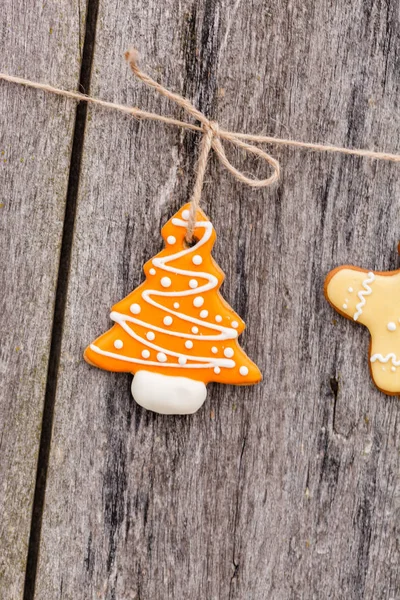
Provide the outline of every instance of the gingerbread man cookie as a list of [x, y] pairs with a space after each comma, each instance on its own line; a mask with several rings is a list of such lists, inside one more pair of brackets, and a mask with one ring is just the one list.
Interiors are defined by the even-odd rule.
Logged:
[[385, 272], [373, 272], [351, 266], [341, 266], [330, 272], [326, 278], [324, 290], [327, 300], [338, 312], [347, 318], [358, 322], [366, 326], [371, 336], [369, 359], [371, 375], [377, 387], [386, 394], [393, 395], [400, 395], [400, 270]]
[[113, 307], [110, 317], [115, 325], [91, 344], [84, 353], [84, 358], [91, 364], [110, 371], [133, 372], [132, 394], [139, 404], [156, 412], [172, 414], [194, 413], [205, 400], [207, 383], [212, 381], [238, 385], [254, 384], [262, 379], [260, 371], [239, 346], [237, 339], [246, 325], [225, 301], [218, 291], [224, 279], [224, 275], [210, 254], [216, 238], [214, 228], [203, 212], [198, 209], [194, 233], [195, 244], [189, 248], [185, 240], [190, 206], [186, 204], [163, 228], [162, 233], [166, 248], [144, 265], [145, 281], [128, 296]]

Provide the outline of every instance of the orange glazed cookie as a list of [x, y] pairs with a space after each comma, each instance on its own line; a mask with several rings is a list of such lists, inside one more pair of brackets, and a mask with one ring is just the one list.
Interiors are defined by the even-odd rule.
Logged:
[[166, 247], [143, 267], [146, 279], [137, 289], [114, 306], [110, 316], [115, 325], [91, 344], [84, 353], [85, 361], [106, 370], [133, 372], [132, 394], [139, 404], [156, 412], [168, 414], [186, 414], [195, 412], [205, 400], [207, 383], [211, 381], [240, 385], [258, 383], [262, 377], [258, 367], [251, 361], [236, 340], [246, 325], [225, 301], [218, 291], [225, 276], [210, 254], [216, 238], [214, 228], [203, 212], [198, 208], [194, 234], [195, 244], [189, 248], [185, 241], [190, 204], [186, 204], [161, 230]]
[[377, 387], [386, 394], [393, 395], [400, 395], [400, 270], [385, 272], [371, 272], [351, 266], [341, 266], [329, 273], [325, 282], [325, 296], [332, 306], [341, 314], [350, 319], [361, 323], [369, 329], [371, 336], [369, 359], [371, 375]]

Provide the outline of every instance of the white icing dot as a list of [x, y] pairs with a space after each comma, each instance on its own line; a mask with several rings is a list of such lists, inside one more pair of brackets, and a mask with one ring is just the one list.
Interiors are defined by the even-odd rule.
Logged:
[[217, 322], [221, 322], [222, 321], [222, 317], [221, 315], [217, 315], [216, 314], [215, 319]]
[[168, 277], [162, 277], [161, 281], [161, 285], [166, 288], [170, 287], [171, 283], [171, 279]]
[[152, 267], [149, 271], [150, 275], [154, 275], [156, 274], [156, 270], [153, 268]]
[[165, 362], [167, 361], [167, 357], [165, 353], [161, 352], [158, 352], [157, 355], [157, 360], [160, 362]]
[[349, 287], [348, 290], [349, 293], [352, 293], [354, 291], [352, 287]]
[[146, 334], [147, 339], [151, 341], [155, 339], [155, 335], [154, 332], [150, 331]]
[[185, 346], [187, 349], [191, 349], [193, 346], [193, 342], [191, 340], [187, 340], [186, 342], [185, 340]]
[[192, 259], [193, 264], [198, 265], [200, 265], [201, 264], [203, 260], [201, 256], [199, 255], [194, 255]]
[[183, 365], [187, 363], [187, 358], [183, 356], [180, 356], [178, 359], [178, 363], [181, 365]]
[[247, 375], [249, 370], [248, 369], [246, 366], [241, 366], [239, 370], [239, 372], [242, 376], [246, 376]]
[[232, 321], [231, 326], [234, 328], [238, 328], [239, 324], [237, 321]]
[[139, 304], [135, 303], [130, 306], [130, 310], [132, 314], [139, 314], [141, 310], [141, 308]]
[[118, 339], [114, 341], [114, 347], [117, 349], [121, 349], [123, 347], [123, 343], [122, 340]]
[[181, 305], [177, 302], [175, 302], [173, 306], [174, 306], [175, 309], [178, 309], [180, 306]]
[[173, 320], [171, 316], [168, 316], [164, 317], [163, 321], [166, 326], [168, 326], [172, 324]]
[[193, 301], [193, 305], [196, 307], [201, 307], [204, 303], [204, 298], [200, 296], [197, 296]]
[[216, 354], [218, 351], [217, 347], [213, 346], [211, 349], [211, 352], [214, 354]]
[[190, 214], [189, 210], [186, 209], [182, 211], [182, 219], [187, 220], [189, 219]]
[[143, 350], [141, 354], [142, 354], [142, 357], [146, 359], [150, 357], [150, 353], [149, 350], [145, 349], [146, 350]]
[[176, 238], [172, 235], [171, 235], [167, 237], [167, 243], [171, 245], [175, 244], [176, 242]]
[[[202, 310], [200, 313], [200, 317], [205, 319], [206, 318], [208, 317], [208, 311], [206, 310]], [[399, 320], [400, 322], [400, 319]]]
[[194, 289], [198, 287], [198, 281], [194, 279], [191, 279], [189, 282], [189, 284], [190, 288]]
[[395, 331], [396, 329], [396, 324], [393, 322], [389, 322], [387, 325], [387, 329], [390, 331]]
[[392, 366], [391, 369], [392, 372], [395, 372], [396, 371], [396, 367], [394, 366]]
[[216, 366], [214, 369], [214, 373], [219, 374], [221, 370], [220, 367]]
[[234, 350], [231, 348], [226, 348], [225, 347], [224, 352], [225, 357], [230, 358], [234, 355]]
[[197, 326], [193, 326], [192, 328], [192, 332], [195, 334], [196, 334], [200, 331], [199, 330]]
[[345, 302], [343, 305], [343, 309], [347, 309], [348, 307], [348, 306]]

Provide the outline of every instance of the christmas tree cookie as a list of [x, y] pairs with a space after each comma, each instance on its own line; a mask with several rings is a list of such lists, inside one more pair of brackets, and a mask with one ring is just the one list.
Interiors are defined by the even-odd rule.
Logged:
[[147, 409], [166, 414], [187, 414], [195, 412], [203, 403], [206, 397], [206, 384], [212, 381], [229, 384], [246, 385], [259, 382], [262, 377], [258, 368], [248, 357], [238, 344], [237, 338], [244, 329], [245, 324], [220, 295], [219, 290], [225, 276], [210, 254], [216, 238], [214, 228], [203, 212], [198, 208], [194, 233], [195, 245], [187, 246], [186, 239], [190, 205], [186, 204], [163, 228], [162, 233], [166, 248], [144, 265], [145, 280], [139, 287], [113, 307], [110, 317], [115, 324], [112, 328], [94, 341], [85, 351], [84, 358], [90, 364], [106, 370], [133, 373], [132, 393], [136, 401]]

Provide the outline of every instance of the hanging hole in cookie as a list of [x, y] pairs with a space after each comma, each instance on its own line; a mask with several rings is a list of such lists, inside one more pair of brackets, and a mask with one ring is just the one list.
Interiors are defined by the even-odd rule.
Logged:
[[199, 241], [196, 237], [192, 237], [191, 241], [190, 239], [189, 241], [185, 236], [184, 241], [184, 247], [187, 248], [191, 248], [195, 246], [198, 242]]

